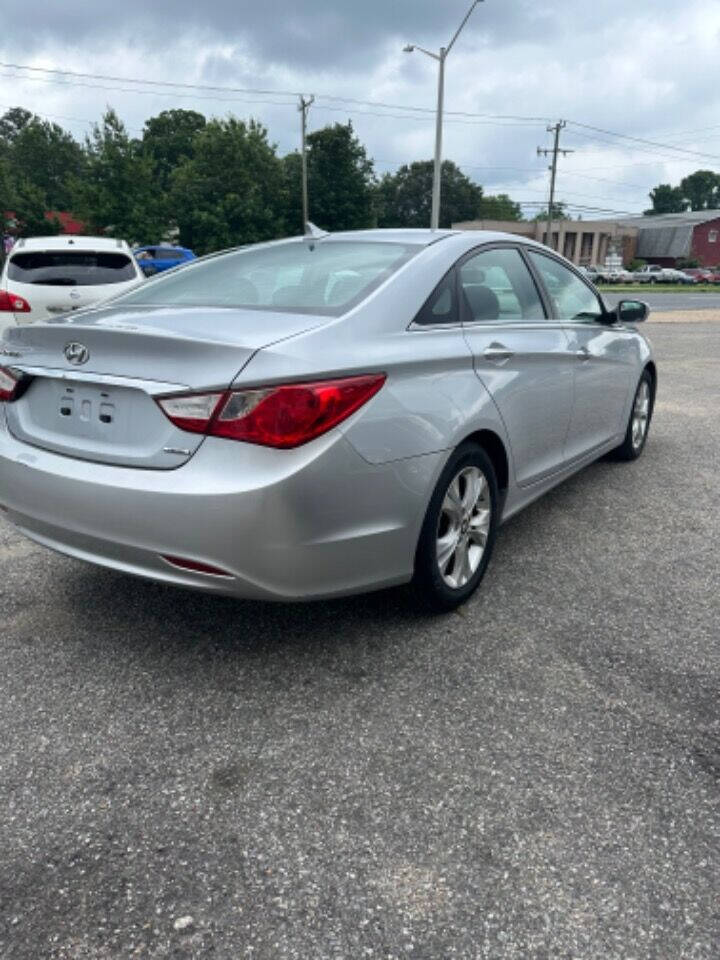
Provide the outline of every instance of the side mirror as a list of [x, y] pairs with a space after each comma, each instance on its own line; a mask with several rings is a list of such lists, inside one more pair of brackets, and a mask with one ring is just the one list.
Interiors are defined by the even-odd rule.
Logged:
[[632, 324], [645, 321], [649, 315], [650, 309], [649, 305], [643, 301], [631, 300], [621, 300], [612, 312], [619, 322], [628, 323]]

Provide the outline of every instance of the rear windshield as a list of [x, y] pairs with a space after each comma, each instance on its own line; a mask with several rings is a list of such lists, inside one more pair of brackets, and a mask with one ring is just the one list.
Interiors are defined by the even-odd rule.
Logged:
[[419, 245], [365, 241], [314, 241], [304, 240], [232, 251], [206, 260], [190, 262], [181, 272], [155, 278], [120, 299], [126, 304], [237, 307], [254, 309], [327, 315], [340, 315], [360, 302], [420, 249]]
[[30, 284], [65, 286], [88, 286], [118, 283], [136, 279], [136, 273], [132, 262], [128, 256], [122, 253], [106, 252], [71, 251], [40, 252], [19, 252], [12, 256], [8, 265], [8, 279]]

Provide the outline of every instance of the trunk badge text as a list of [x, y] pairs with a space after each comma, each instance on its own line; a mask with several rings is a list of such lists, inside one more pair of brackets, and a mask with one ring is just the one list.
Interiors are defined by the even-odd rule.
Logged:
[[69, 342], [64, 349], [64, 354], [69, 363], [80, 365], [86, 363], [90, 357], [90, 352], [86, 346], [78, 342]]

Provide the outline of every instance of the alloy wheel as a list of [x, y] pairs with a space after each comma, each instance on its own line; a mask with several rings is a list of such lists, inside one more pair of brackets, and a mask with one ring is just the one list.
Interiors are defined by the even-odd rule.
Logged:
[[647, 380], [642, 380], [638, 389], [634, 403], [632, 417], [632, 429], [631, 433], [633, 449], [638, 450], [644, 441], [648, 426], [650, 407], [650, 389]]
[[444, 582], [453, 589], [458, 589], [466, 585], [479, 568], [485, 550], [491, 523], [491, 502], [489, 485], [483, 472], [478, 466], [468, 466], [460, 470], [450, 482], [441, 506], [436, 539], [436, 554], [439, 571]]

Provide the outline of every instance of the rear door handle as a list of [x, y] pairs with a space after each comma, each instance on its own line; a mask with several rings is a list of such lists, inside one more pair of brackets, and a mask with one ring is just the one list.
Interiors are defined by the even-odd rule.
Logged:
[[495, 363], [502, 363], [514, 356], [513, 351], [501, 344], [494, 344], [487, 347], [483, 353], [484, 357], [489, 361]]

